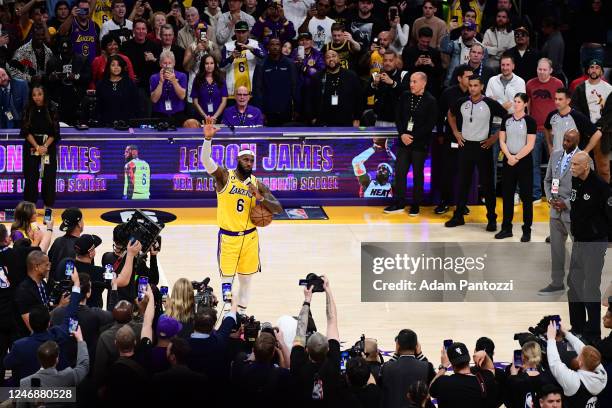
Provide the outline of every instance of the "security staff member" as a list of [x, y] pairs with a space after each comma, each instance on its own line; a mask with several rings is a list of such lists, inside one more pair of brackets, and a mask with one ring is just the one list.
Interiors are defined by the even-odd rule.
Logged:
[[404, 92], [400, 99], [396, 117], [397, 128], [399, 136], [394, 185], [395, 204], [385, 208], [384, 213], [402, 212], [405, 206], [406, 177], [412, 164], [414, 174], [413, 181], [414, 190], [413, 195], [413, 203], [409, 211], [409, 216], [418, 216], [424, 188], [424, 165], [431, 141], [433, 128], [437, 120], [437, 101], [430, 93], [425, 91], [427, 76], [422, 72], [414, 72], [410, 78], [410, 92]]
[[586, 152], [582, 151], [573, 155], [571, 164], [572, 182], [570, 220], [571, 218], [571, 232], [574, 238], [568, 281], [569, 290], [568, 295], [570, 321], [573, 333], [581, 334], [587, 339], [601, 339], [600, 321], [601, 313], [600, 299], [601, 295], [600, 290], [601, 277], [608, 241], [612, 234], [612, 198], [609, 186], [595, 173], [590, 169], [590, 158]]
[[475, 166], [478, 166], [479, 180], [484, 192], [488, 223], [486, 229], [491, 232], [497, 230], [496, 221], [497, 216], [495, 212], [496, 201], [493, 178], [493, 157], [489, 149], [497, 140], [497, 135], [490, 135], [493, 116], [505, 117], [507, 111], [497, 101], [482, 95], [484, 85], [481, 77], [474, 75], [469, 79], [469, 97], [462, 98], [451, 109], [448, 114], [448, 121], [460, 148], [459, 157], [459, 191], [456, 209], [452, 218], [445, 223], [445, 227], [454, 227], [465, 224], [464, 217], [464, 211]]
[[523, 233], [520, 242], [529, 242], [531, 238], [531, 228], [533, 217], [532, 193], [533, 189], [533, 165], [531, 153], [535, 143], [537, 125], [534, 119], [524, 112], [529, 98], [526, 93], [518, 92], [514, 98], [514, 113], [502, 121], [499, 135], [500, 147], [504, 155], [502, 179], [503, 199], [503, 219], [501, 231], [495, 235], [496, 240], [512, 237], [512, 221], [514, 213], [514, 193], [518, 183], [523, 209]]
[[[472, 68], [465, 64], [460, 66], [455, 70], [458, 83], [445, 89], [439, 100], [439, 113], [441, 117], [439, 122], [437, 137], [439, 145], [442, 145], [440, 149], [440, 164], [434, 161], [432, 171], [439, 175], [438, 186], [440, 190], [441, 199], [439, 204], [434, 210], [435, 214], [443, 214], [449, 211], [449, 204], [454, 201], [454, 185], [453, 180], [456, 173], [457, 161], [457, 155], [459, 148], [451, 129], [447, 121], [447, 114], [450, 108], [456, 104], [459, 99], [469, 96], [468, 90], [469, 84], [469, 79], [473, 74]], [[436, 160], [435, 155], [432, 160]]]
[[570, 167], [572, 157], [579, 151], [578, 144], [580, 136], [576, 129], [571, 129], [565, 133], [563, 141], [563, 150], [555, 150], [550, 157], [544, 182], [544, 187], [547, 199], [550, 206], [549, 225], [550, 230], [551, 264], [551, 284], [538, 291], [539, 296], [550, 296], [564, 293], [565, 289], [564, 284], [565, 272], [566, 242], [571, 230], [570, 215], [570, 198], [572, 186], [572, 178]]

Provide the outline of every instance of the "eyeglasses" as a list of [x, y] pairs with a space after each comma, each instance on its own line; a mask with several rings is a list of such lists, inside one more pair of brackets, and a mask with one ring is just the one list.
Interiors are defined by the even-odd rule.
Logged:
[[527, 37], [527, 33], [523, 32], [515, 32], [514, 35], [516, 37]]
[[236, 94], [236, 96], [248, 96], [251, 94], [245, 93], [240, 93]]

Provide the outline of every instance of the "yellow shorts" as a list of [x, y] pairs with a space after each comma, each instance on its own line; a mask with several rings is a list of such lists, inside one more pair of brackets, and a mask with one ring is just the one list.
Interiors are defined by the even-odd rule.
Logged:
[[257, 229], [253, 228], [253, 230], [246, 231], [243, 233], [232, 232], [220, 229], [218, 235], [218, 250], [217, 254], [219, 269], [221, 276], [233, 276], [237, 273], [239, 274], [248, 275], [260, 272], [259, 246]]

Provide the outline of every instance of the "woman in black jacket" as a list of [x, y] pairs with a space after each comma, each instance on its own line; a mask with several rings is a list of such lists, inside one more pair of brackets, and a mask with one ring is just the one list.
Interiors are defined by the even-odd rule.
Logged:
[[506, 385], [506, 392], [505, 403], [508, 408], [523, 408], [530, 405], [534, 408], [540, 408], [539, 400], [536, 395], [544, 384], [554, 384], [555, 382], [549, 372], [543, 370], [541, 365], [542, 359], [542, 351], [540, 346], [536, 341], [531, 341], [524, 344], [522, 348], [522, 367], [516, 367], [513, 363], [510, 367], [510, 375], [507, 380]]
[[98, 82], [96, 88], [98, 119], [102, 125], [113, 125], [115, 121], [127, 121], [137, 116], [137, 107], [139, 106], [136, 85], [132, 82], [128, 76], [126, 62], [119, 55], [113, 55], [108, 58], [107, 64], [104, 73], [104, 79]]
[[23, 159], [23, 170], [25, 179], [24, 194], [24, 199], [35, 204], [38, 199], [38, 181], [42, 179], [41, 193], [45, 207], [50, 208], [54, 206], [56, 194], [57, 153], [56, 146], [60, 138], [59, 124], [55, 110], [49, 105], [45, 90], [41, 84], [34, 84], [31, 89], [28, 104], [24, 112], [20, 136], [24, 138]]

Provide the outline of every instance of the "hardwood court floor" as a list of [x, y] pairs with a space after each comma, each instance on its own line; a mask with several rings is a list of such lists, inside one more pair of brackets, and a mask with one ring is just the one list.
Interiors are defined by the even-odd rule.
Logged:
[[[259, 229], [260, 237], [262, 272], [254, 277], [249, 312], [262, 321], [270, 321], [274, 324], [280, 315], [297, 315], [303, 300], [302, 290], [297, 281], [312, 272], [329, 276], [338, 309], [340, 336], [347, 346], [357, 341], [362, 333], [378, 340], [380, 348], [387, 351], [394, 349], [394, 338], [401, 328], [412, 328], [418, 335], [424, 352], [437, 366], [443, 338], [465, 342], [471, 350], [479, 336], [489, 336], [496, 344], [496, 360], [511, 361], [512, 350], [519, 347], [512, 335], [534, 325], [545, 314], [560, 314], [564, 322], [568, 322], [567, 305], [563, 303], [361, 303], [360, 298], [360, 243], [367, 241], [429, 241], [492, 242], [493, 234], [484, 230], [484, 207], [472, 206], [464, 227], [446, 229], [443, 224], [451, 215], [435, 216], [431, 207], [423, 207], [419, 217], [410, 217], [406, 214], [384, 215], [381, 207], [324, 207], [331, 220], [323, 221], [275, 221], [269, 227]], [[168, 224], [163, 232], [163, 248], [159, 257], [162, 285], [171, 286], [180, 277], [198, 281], [209, 275], [217, 295], [221, 290], [216, 258], [217, 233], [214, 208], [200, 209], [162, 209], [177, 214], [178, 220]], [[85, 210], [86, 232], [100, 235], [104, 242], [97, 252], [97, 263], [103, 252], [111, 250], [112, 225], [100, 219], [99, 215], [107, 210]], [[534, 207], [535, 222], [532, 235], [532, 242], [543, 242], [548, 233], [548, 204], [542, 203]], [[325, 332], [325, 294], [315, 294], [312, 304], [313, 315], [320, 331]], [[514, 237], [504, 241], [520, 241], [521, 207], [516, 207]], [[498, 214], [502, 207], [499, 201]]]

